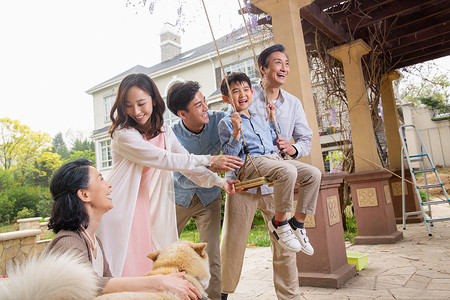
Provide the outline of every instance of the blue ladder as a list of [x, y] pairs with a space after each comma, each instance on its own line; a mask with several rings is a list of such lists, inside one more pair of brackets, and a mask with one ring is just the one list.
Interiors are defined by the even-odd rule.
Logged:
[[[432, 236], [430, 226], [433, 226], [433, 222], [450, 220], [450, 217], [440, 218], [433, 218], [431, 209], [432, 205], [445, 204], [443, 203], [450, 204], [450, 199], [440, 178], [435, 166], [417, 129], [414, 125], [401, 125], [399, 131], [402, 142], [401, 156], [403, 159], [401, 171], [402, 179], [402, 207], [403, 229], [406, 229], [405, 223], [408, 216], [422, 214], [424, 219], [429, 236]], [[405, 184], [405, 161], [410, 171], [417, 197], [420, 203], [421, 211], [407, 212], [405, 210], [405, 192], [406, 188]], [[414, 129], [409, 131], [414, 133], [420, 142], [419, 153], [412, 155], [409, 154], [406, 136], [406, 128]], [[442, 200], [430, 200], [428, 189], [437, 187], [441, 188], [446, 199]], [[434, 171], [438, 184], [428, 184], [426, 174]], [[418, 187], [415, 174], [422, 174], [424, 179], [424, 185]], [[413, 169], [412, 162], [420, 162], [420, 169]], [[422, 201], [420, 190], [425, 191], [426, 197], [426, 201]], [[427, 210], [424, 209], [426, 205]]]

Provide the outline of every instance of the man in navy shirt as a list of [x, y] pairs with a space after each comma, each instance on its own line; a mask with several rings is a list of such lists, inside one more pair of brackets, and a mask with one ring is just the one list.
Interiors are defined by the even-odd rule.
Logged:
[[[180, 235], [190, 218], [194, 218], [199, 232], [200, 241], [207, 243], [206, 252], [208, 253], [211, 277], [209, 286], [206, 291], [211, 300], [221, 299], [220, 245], [221, 191], [220, 187], [204, 188], [198, 186], [178, 172], [174, 172], [174, 179], [176, 210], [178, 234]], [[204, 95], [200, 91], [200, 85], [192, 80], [180, 83], [176, 83], [169, 89], [167, 97], [167, 106], [172, 113], [181, 118], [171, 126], [181, 144], [191, 153], [205, 155], [220, 155], [221, 145], [218, 133], [218, 123], [228, 113], [220, 111], [209, 111]], [[224, 169], [215, 169], [211, 167], [210, 170], [217, 173], [222, 173], [239, 168], [242, 164], [239, 158], [222, 154]]]

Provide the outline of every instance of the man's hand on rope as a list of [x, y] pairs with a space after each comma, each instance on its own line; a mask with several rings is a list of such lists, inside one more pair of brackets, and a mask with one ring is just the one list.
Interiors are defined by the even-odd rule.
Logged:
[[[236, 193], [236, 190], [234, 184], [238, 183], [240, 181], [238, 180], [227, 180], [222, 187], [224, 190], [228, 195], [232, 195]], [[238, 191], [242, 191], [242, 189], [241, 189]]]
[[211, 156], [211, 165], [209, 169], [211, 171], [217, 173], [224, 173], [228, 171], [232, 171], [240, 168], [242, 164], [242, 160], [238, 157], [226, 155], [217, 155], [215, 156]]
[[278, 137], [276, 141], [279, 151], [280, 149], [280, 154], [285, 153], [291, 156], [295, 154], [297, 152], [295, 148], [291, 145], [289, 141], [288, 141], [284, 138], [280, 136], [281, 137]]

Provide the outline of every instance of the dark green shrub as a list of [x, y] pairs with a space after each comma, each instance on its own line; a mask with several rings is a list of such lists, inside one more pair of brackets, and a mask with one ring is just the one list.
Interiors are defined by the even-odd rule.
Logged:
[[48, 217], [51, 215], [52, 206], [54, 201], [53, 200], [51, 196], [49, 191], [48, 190], [46, 191], [42, 191], [40, 195], [40, 199], [38, 200], [37, 207], [37, 215], [43, 217], [43, 218]]
[[29, 208], [24, 207], [22, 210], [17, 213], [17, 219], [23, 219], [35, 217], [35, 215], [34, 211], [27, 209]]
[[10, 224], [16, 214], [15, 209], [15, 199], [11, 199], [11, 200], [5, 195], [4, 194], [0, 194], [0, 221], [1, 223]]
[[[18, 185], [16, 186], [11, 186], [6, 189], [0, 194], [0, 198], [1, 206], [0, 211], [1, 213], [0, 218], [4, 219], [8, 215], [11, 217], [15, 217], [24, 207], [36, 214], [38, 204], [43, 194], [48, 194], [48, 188], [45, 188], [33, 186], [22, 186]], [[4, 205], [6, 208], [5, 210], [3, 207]]]

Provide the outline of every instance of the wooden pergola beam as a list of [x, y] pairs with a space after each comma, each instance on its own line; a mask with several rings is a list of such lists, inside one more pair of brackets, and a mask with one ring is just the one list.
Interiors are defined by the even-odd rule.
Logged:
[[316, 27], [322, 32], [329, 37], [334, 41], [338, 43], [346, 43], [350, 42], [350, 37], [348, 33], [341, 28], [338, 24], [334, 23], [332, 19], [326, 14], [316, 5], [313, 3], [300, 9], [300, 16]]
[[431, 52], [433, 53], [423, 53], [423, 55], [409, 58], [406, 60], [401, 60], [396, 65], [394, 62], [394, 67], [397, 69], [420, 63], [450, 55], [450, 49], [436, 49], [438, 50]]
[[318, 0], [314, 1], [314, 4], [318, 6], [321, 10], [327, 9], [331, 7], [336, 6], [343, 2], [342, 0]]
[[413, 32], [396, 40], [389, 42], [390, 46], [387, 50], [392, 50], [397, 48], [406, 46], [411, 45], [424, 40], [428, 38], [437, 34], [444, 34], [450, 32], [450, 22], [446, 22], [429, 27], [419, 32]]
[[430, 3], [421, 7], [420, 10], [410, 13], [405, 16], [401, 16], [396, 19], [396, 24], [400, 24], [395, 27], [399, 28], [412, 25], [413, 24], [421, 21], [425, 19], [439, 15], [450, 10], [450, 6], [448, 0], [442, 0], [435, 3]]
[[364, 17], [360, 18], [355, 16], [349, 20], [349, 26], [352, 30], [360, 28], [369, 26], [376, 23], [394, 16], [397, 16], [399, 11], [403, 13], [414, 10], [418, 7], [433, 1], [415, 0], [409, 0], [407, 1], [398, 1], [392, 2], [382, 6], [379, 6], [366, 13]]
[[390, 33], [387, 38], [387, 40], [389, 43], [394, 40], [403, 38], [412, 34], [417, 35], [424, 31], [429, 30], [427, 29], [436, 26], [441, 25], [445, 25], [449, 23], [450, 17], [450, 12], [446, 12], [432, 18], [426, 19], [410, 25], [410, 26], [394, 29]]
[[436, 46], [447, 44], [450, 40], [450, 33], [447, 32], [421, 41], [414, 44], [400, 47], [393, 49], [392, 48], [391, 55], [392, 57], [396, 57], [403, 56], [419, 51], [424, 51], [424, 50], [429, 48], [433, 48]]
[[340, 5], [336, 6], [333, 10], [338, 10], [335, 12], [331, 12], [334, 20], [339, 21], [349, 18], [353, 16], [364, 16], [364, 13], [371, 11], [383, 5], [396, 1], [397, 0], [367, 0], [363, 1], [345, 1]]

